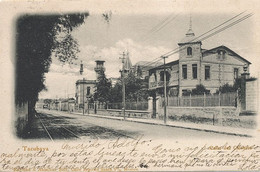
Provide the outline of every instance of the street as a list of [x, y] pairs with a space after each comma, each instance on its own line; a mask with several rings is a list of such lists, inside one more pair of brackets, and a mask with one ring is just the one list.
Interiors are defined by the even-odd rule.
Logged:
[[39, 110], [34, 121], [32, 128], [32, 132], [28, 135], [28, 139], [49, 139], [55, 141], [55, 140], [74, 139], [112, 139], [120, 137], [130, 138], [134, 138], [143, 135], [144, 138], [160, 139], [164, 138], [171, 139], [192, 139], [196, 138], [203, 139], [214, 139], [218, 138], [231, 139], [240, 139], [244, 137], [242, 137], [202, 131], [190, 129], [180, 128], [158, 125], [147, 124], [135, 122], [126, 121], [103, 118], [79, 114], [70, 114], [66, 112], [43, 110]]

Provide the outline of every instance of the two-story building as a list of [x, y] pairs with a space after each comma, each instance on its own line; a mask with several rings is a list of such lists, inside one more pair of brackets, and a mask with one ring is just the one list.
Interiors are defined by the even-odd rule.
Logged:
[[[199, 84], [204, 85], [211, 93], [215, 93], [218, 88], [223, 85], [227, 83], [233, 85], [236, 78], [240, 77], [243, 72], [243, 67], [247, 66], [248, 74], [249, 72], [249, 66], [251, 63], [247, 60], [239, 55], [235, 52], [227, 47], [223, 45], [207, 50], [202, 48], [202, 42], [199, 40], [197, 40], [194, 33], [190, 27], [184, 38], [178, 43], [179, 49], [179, 59], [165, 64], [166, 72], [166, 79], [168, 96], [182, 96], [184, 93], [193, 89]], [[163, 95], [164, 69], [164, 64], [149, 70], [149, 89], [154, 97]]]
[[[100, 74], [101, 71], [105, 71], [104, 62], [106, 61], [100, 60], [96, 60], [96, 66], [94, 69], [96, 73], [96, 80], [88, 80], [84, 78], [76, 81], [76, 91], [75, 98], [76, 96], [76, 101], [75, 101], [78, 107], [81, 108], [83, 107], [83, 101], [84, 103], [88, 102], [88, 99], [92, 97], [93, 97], [96, 87], [96, 83]], [[83, 69], [80, 70], [82, 70], [82, 74], [83, 73]], [[83, 66], [81, 67], [83, 68]]]

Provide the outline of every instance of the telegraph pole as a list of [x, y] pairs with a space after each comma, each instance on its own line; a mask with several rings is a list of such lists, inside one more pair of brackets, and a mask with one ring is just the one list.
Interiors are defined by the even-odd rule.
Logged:
[[[85, 107], [84, 96], [85, 98], [84, 91], [85, 79], [83, 76], [83, 116], [85, 114], [84, 109], [85, 111]], [[80, 69], [80, 75], [82, 75], [84, 71], [83, 69], [83, 65], [81, 60]], [[81, 90], [80, 93], [81, 95]]]
[[122, 68], [121, 72], [122, 84], [122, 110], [124, 118], [124, 120], [126, 119], [125, 114], [125, 85], [124, 76], [125, 68], [124, 64], [125, 58], [125, 52], [122, 53], [123, 57], [118, 58], [121, 59], [122, 59]]
[[84, 88], [85, 82], [85, 78], [83, 76], [83, 116], [85, 113], [85, 95], [84, 91], [85, 87]]
[[166, 117], [167, 119], [166, 112], [167, 114], [166, 109], [166, 105], [167, 107], [166, 102], [166, 93], [167, 95], [166, 91], [167, 93], [166, 88], [166, 73], [165, 62], [165, 58], [167, 58], [167, 56], [162, 56], [162, 57], [164, 61], [164, 123], [165, 125], [167, 121]]

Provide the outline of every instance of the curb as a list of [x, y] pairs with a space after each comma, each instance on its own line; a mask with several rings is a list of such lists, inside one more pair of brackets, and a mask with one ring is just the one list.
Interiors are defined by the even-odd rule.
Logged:
[[[239, 133], [230, 132], [224, 131], [212, 130], [208, 129], [204, 129], [192, 127], [183, 126], [175, 125], [160, 123], [150, 122], [144, 121], [140, 121], [126, 118], [126, 120], [125, 121], [130, 122], [134, 122], [146, 124], [157, 125], [170, 127], [179, 128], [187, 129], [192, 130], [202, 131], [206, 132], [210, 132], [222, 134], [237, 136], [244, 137], [253, 137], [252, 135]], [[102, 118], [116, 120], [120, 121], [124, 121], [124, 119], [123, 118], [121, 119], [117, 117], [116, 118], [112, 118], [108, 116], [101, 115], [97, 115], [89, 114], [84, 115], [80, 113], [74, 112], [69, 113], [72, 114], [79, 115], [83, 116], [90, 117]]]
[[[180, 126], [167, 124], [159, 123], [149, 122], [133, 120], [134, 119], [127, 119], [127, 117], [125, 121], [131, 122], [135, 122], [139, 123], [148, 124], [164, 126], [172, 127], [176, 128], [180, 128], [194, 130], [208, 132], [212, 132], [222, 134], [237, 136], [244, 137], [252, 137], [252, 135], [237, 133], [228, 132], [224, 131], [220, 131], [207, 129], [194, 128], [190, 127]], [[111, 118], [106, 116], [99, 115], [101, 116], [95, 115], [87, 114], [89, 115], [85, 115], [91, 117], [103, 118], [115, 120], [124, 121], [124, 119], [115, 118]], [[82, 115], [83, 116], [82, 114], [78, 114], [78, 115]]]

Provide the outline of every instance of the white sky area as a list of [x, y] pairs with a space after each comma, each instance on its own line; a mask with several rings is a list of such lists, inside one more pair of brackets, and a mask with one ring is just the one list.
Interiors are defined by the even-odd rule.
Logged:
[[[133, 65], [139, 61], [151, 61], [172, 50], [178, 47], [178, 43], [185, 35], [189, 27], [190, 17], [190, 13], [162, 13], [124, 14], [120, 14], [116, 11], [112, 11], [112, 16], [109, 24], [105, 21], [101, 14], [91, 14], [86, 18], [85, 23], [73, 31], [73, 36], [78, 40], [80, 51], [78, 55], [78, 60], [72, 65], [62, 65], [53, 56], [53, 63], [51, 64], [49, 72], [45, 74], [46, 78], [45, 84], [48, 90], [40, 93], [40, 98], [54, 98], [75, 97], [75, 81], [84, 77], [87, 79], [95, 79], [95, 74], [94, 70], [95, 64], [95, 60], [105, 60], [106, 73], [107, 77], [119, 77], [119, 71], [122, 65], [121, 61], [119, 58], [123, 51], [128, 50]], [[254, 42], [254, 24], [253, 26], [254, 15], [252, 17], [214, 36], [202, 41], [202, 49], [210, 49], [221, 45], [225, 45], [252, 63], [250, 70], [251, 76], [257, 76], [257, 58], [259, 53]], [[204, 33], [234, 16], [239, 13], [223, 13], [219, 14], [204, 14], [192, 13], [192, 28], [196, 37]], [[156, 32], [150, 30], [169, 16], [172, 18], [177, 15], [177, 17], [171, 21], [160, 30]], [[81, 77], [79, 73], [80, 65], [80, 61], [83, 61], [84, 67], [84, 73]], [[166, 62], [177, 60], [179, 53], [169, 57]]]

